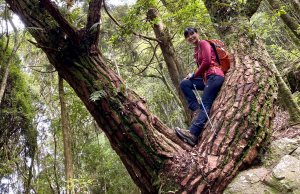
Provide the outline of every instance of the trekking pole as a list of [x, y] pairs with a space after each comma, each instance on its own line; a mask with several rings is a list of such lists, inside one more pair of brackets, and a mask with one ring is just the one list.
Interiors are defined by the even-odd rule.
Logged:
[[195, 92], [198, 98], [199, 99], [202, 106], [206, 115], [211, 126], [211, 128], [214, 134], [217, 135], [213, 127], [213, 125], [210, 118], [209, 117], [209, 116], [203, 103], [202, 99], [200, 95], [197, 91], [196, 86], [194, 83], [193, 85], [196, 91], [197, 92]]

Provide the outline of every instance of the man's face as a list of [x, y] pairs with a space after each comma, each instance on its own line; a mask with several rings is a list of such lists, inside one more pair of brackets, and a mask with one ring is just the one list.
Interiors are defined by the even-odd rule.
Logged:
[[192, 44], [196, 45], [199, 40], [199, 36], [196, 32], [193, 32], [189, 33], [189, 34], [186, 39], [190, 44]]

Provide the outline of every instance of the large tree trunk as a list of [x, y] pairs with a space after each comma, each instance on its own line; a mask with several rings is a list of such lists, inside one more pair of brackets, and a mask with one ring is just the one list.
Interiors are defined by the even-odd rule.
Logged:
[[64, 89], [63, 80], [59, 75], [59, 85], [58, 83], [59, 89], [59, 94], [61, 109], [61, 123], [63, 135], [64, 155], [65, 171], [67, 190], [66, 194], [71, 194], [71, 182], [74, 177], [73, 165], [73, 161], [71, 145], [71, 135], [70, 131], [69, 122], [66, 104], [65, 99], [65, 94]]
[[[256, 157], [262, 145], [266, 141], [271, 129], [270, 125], [273, 115], [273, 102], [276, 97], [276, 84], [275, 77], [269, 65], [269, 58], [262, 44], [248, 35], [248, 28], [244, 26], [245, 18], [234, 15], [234, 19], [227, 33], [223, 33], [226, 39], [234, 36], [231, 46], [234, 56], [234, 64], [227, 76], [223, 88], [212, 109], [211, 119], [214, 124], [214, 129], [206, 128], [199, 143], [193, 150], [177, 138], [173, 130], [169, 129], [156, 117], [149, 112], [143, 99], [130, 90], [124, 91], [124, 85], [121, 79], [108, 67], [95, 46], [97, 45], [99, 29], [89, 30], [96, 23], [100, 20], [100, 10], [102, 1], [92, 0], [90, 4], [87, 27], [79, 31], [75, 30], [60, 14], [56, 8], [47, 0], [41, 0], [42, 4], [37, 0], [6, 0], [14, 12], [18, 14], [27, 27], [35, 27], [28, 29], [37, 42], [37, 46], [42, 48], [61, 76], [70, 84], [107, 136], [112, 146], [120, 157], [131, 176], [143, 193], [154, 193], [172, 191], [179, 191], [187, 193], [221, 193], [232, 178], [237, 174], [238, 170], [251, 163]], [[209, 5], [212, 1], [208, 1], [206, 6], [211, 9]]]

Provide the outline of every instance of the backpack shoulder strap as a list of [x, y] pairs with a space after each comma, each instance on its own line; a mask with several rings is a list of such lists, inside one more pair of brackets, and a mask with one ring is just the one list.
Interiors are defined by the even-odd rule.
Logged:
[[208, 40], [205, 41], [209, 42], [213, 49], [216, 56], [217, 61], [219, 64], [220, 65], [221, 64], [220, 61], [216, 48], [216, 46], [212, 41]]

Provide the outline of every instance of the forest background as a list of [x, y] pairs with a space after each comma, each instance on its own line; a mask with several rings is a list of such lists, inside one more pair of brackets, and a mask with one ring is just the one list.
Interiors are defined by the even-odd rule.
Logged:
[[[0, 62], [0, 133], [0, 193], [140, 193], [139, 189], [134, 183], [103, 132], [71, 87], [59, 77], [55, 68], [51, 65], [43, 51], [38, 47], [29, 31], [39, 29], [19, 28], [16, 24], [11, 11], [5, 1], [0, 0], [1, 23]], [[155, 1], [156, 8], [159, 12], [159, 19], [149, 17], [149, 5], [144, 1], [133, 2], [129, 4], [113, 5], [108, 1], [102, 11], [101, 22], [91, 27], [92, 30], [101, 24], [99, 47], [107, 63], [124, 81], [124, 87], [119, 90], [125, 93], [129, 87], [145, 100], [150, 111], [172, 129], [177, 126], [184, 128], [188, 126], [189, 114], [184, 106], [181, 95], [178, 91], [178, 81], [175, 80], [162, 47], [157, 43], [158, 34], [153, 25], [161, 21], [167, 30], [176, 53], [177, 61], [181, 68], [179, 78], [195, 69], [192, 46], [186, 43], [182, 34], [184, 28], [192, 26], [197, 28], [202, 39], [220, 38], [214, 27], [204, 1], [186, 1], [182, 0], [177, 2], [165, 1]], [[300, 13], [298, 1], [287, 0], [277, 1], [261, 1], [259, 7], [250, 20], [251, 29], [250, 33], [262, 39], [268, 52], [275, 64], [278, 71], [277, 80], [283, 80], [285, 85], [282, 90], [288, 89], [289, 97], [283, 92], [278, 92], [279, 99], [276, 103], [276, 112], [289, 112], [291, 124], [300, 122], [299, 110], [300, 96], [300, 70], [299, 33]], [[85, 25], [88, 8], [88, 1], [57, 1], [60, 10], [67, 19], [79, 28]], [[100, 92], [93, 93], [90, 97], [90, 101], [95, 101], [104, 94]], [[287, 16], [295, 23], [296, 29], [287, 20]]]

